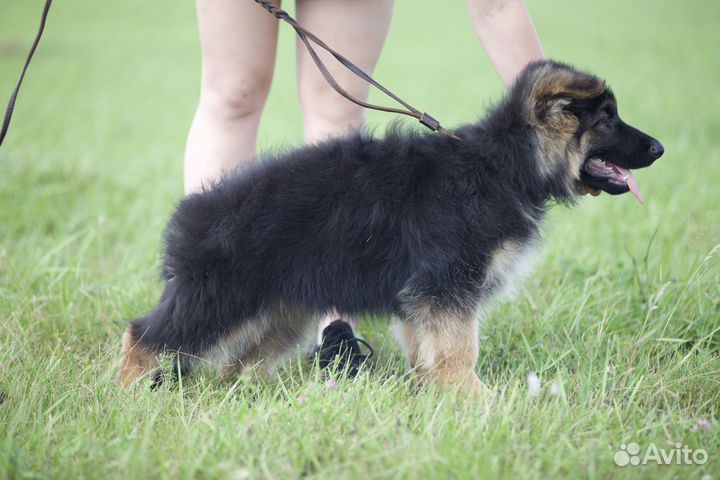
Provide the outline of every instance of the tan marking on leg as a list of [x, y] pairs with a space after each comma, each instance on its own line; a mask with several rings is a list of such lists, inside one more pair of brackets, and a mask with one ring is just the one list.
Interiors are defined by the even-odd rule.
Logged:
[[245, 320], [240, 326], [235, 328], [218, 340], [214, 346], [201, 356], [205, 363], [217, 367], [222, 378], [229, 378], [242, 372], [242, 365], [238, 365], [238, 359], [255, 350], [265, 337], [271, 327], [269, 316], [261, 314], [253, 318]]
[[293, 348], [299, 345], [310, 344], [317, 324], [318, 316], [309, 314], [300, 310], [288, 308], [281, 305], [263, 314], [262, 319], [263, 329], [252, 329], [253, 337], [250, 341], [242, 336], [235, 335], [234, 339], [242, 348], [236, 349], [234, 355], [220, 366], [220, 375], [224, 378], [231, 378], [240, 374], [269, 374], [286, 358]]
[[242, 361], [237, 359], [219, 366], [219, 374], [222, 380], [232, 380], [241, 375], [246, 375], [257, 369], [261, 361], [260, 354], [260, 346], [256, 346], [245, 353], [242, 358]]
[[128, 328], [123, 335], [123, 357], [121, 361], [120, 368], [116, 382], [125, 388], [129, 388], [138, 378], [160, 366], [156, 354], [148, 350], [133, 339], [130, 328]]
[[419, 340], [418, 357], [418, 365], [420, 374], [436, 381], [445, 386], [460, 386], [477, 378], [474, 371], [478, 353], [477, 323], [473, 321], [460, 319], [447, 315], [443, 315], [436, 325], [420, 327], [417, 332]]
[[474, 316], [446, 311], [435, 312], [435, 316], [421, 323], [416, 322], [407, 324], [413, 330], [418, 343], [417, 354], [417, 374], [421, 380], [434, 382], [442, 387], [464, 394], [480, 396], [489, 396], [490, 390], [480, 381], [475, 372], [475, 368], [479, 351], [478, 323]]
[[411, 368], [415, 368], [417, 364], [419, 343], [416, 336], [415, 329], [406, 322], [399, 320], [395, 320], [392, 325], [392, 332], [397, 339], [406, 356]]
[[268, 332], [260, 341], [256, 346], [246, 351], [231, 363], [220, 366], [220, 376], [225, 380], [231, 380], [241, 375], [248, 375], [262, 377], [269, 376], [272, 371], [271, 365], [277, 365], [277, 358], [284, 354], [284, 349], [279, 348], [278, 342]]

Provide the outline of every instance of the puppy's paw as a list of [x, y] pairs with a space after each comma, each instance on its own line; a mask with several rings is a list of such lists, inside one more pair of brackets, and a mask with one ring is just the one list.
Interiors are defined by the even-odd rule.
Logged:
[[479, 400], [491, 402], [497, 397], [497, 392], [482, 382], [478, 377], [474, 375], [458, 386], [458, 393], [467, 397]]

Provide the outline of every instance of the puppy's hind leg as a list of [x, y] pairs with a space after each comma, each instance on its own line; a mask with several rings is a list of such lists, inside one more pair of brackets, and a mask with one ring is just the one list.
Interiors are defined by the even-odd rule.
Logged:
[[[252, 332], [247, 332], [243, 335], [235, 338], [236, 346], [232, 362], [221, 367], [220, 371], [221, 375], [226, 378], [240, 374], [247, 374], [252, 372], [260, 374], [271, 374], [277, 366], [281, 364], [297, 346], [304, 346], [311, 343], [313, 338], [318, 316], [310, 314], [300, 309], [294, 309], [283, 306], [278, 306], [262, 313], [256, 321], [258, 325], [262, 325], [262, 329], [255, 327]], [[249, 341], [249, 333], [253, 338]]]

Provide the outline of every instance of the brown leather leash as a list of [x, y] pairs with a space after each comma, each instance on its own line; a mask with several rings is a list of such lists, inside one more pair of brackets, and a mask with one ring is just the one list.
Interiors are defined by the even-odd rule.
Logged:
[[24, 65], [17, 83], [11, 94], [5, 113], [1, 130], [0, 131], [0, 146], [2, 145], [8, 130], [14, 109], [19, 90], [21, 86], [31, 60], [42, 36], [52, 0], [46, 0], [42, 13], [39, 28]]
[[[428, 114], [413, 107], [386, 88], [357, 66], [306, 29], [299, 25], [297, 21], [285, 11], [276, 7], [267, 0], [254, 0], [272, 15], [292, 26], [304, 44], [317, 67], [330, 86], [339, 94], [348, 100], [365, 108], [410, 116], [417, 119], [420, 123], [430, 129], [455, 140], [461, 140], [450, 131], [441, 126], [439, 121]], [[355, 98], [340, 86], [319, 57], [311, 42], [327, 51], [340, 63], [352, 72], [390, 97], [404, 107], [404, 109], [387, 107], [371, 104]], [[47, 19], [52, 0], [45, 0], [38, 31], [22, 69], [21, 74], [11, 94], [5, 113], [0, 134], [0, 146], [2, 146], [10, 124], [18, 94], [26, 73], [43, 33]]]
[[[386, 88], [342, 55], [330, 47], [326, 43], [300, 25], [297, 21], [286, 12], [266, 0], [254, 0], [275, 17], [288, 23], [295, 31], [304, 44], [317, 67], [330, 86], [339, 94], [348, 100], [365, 108], [415, 117], [421, 124], [434, 131], [456, 140], [462, 140], [450, 131], [441, 126], [439, 121], [428, 114], [413, 107]], [[406, 109], [401, 109], [381, 106], [368, 103], [354, 97], [341, 87], [320, 59], [311, 42], [327, 51], [340, 63], [356, 75], [386, 94]]]

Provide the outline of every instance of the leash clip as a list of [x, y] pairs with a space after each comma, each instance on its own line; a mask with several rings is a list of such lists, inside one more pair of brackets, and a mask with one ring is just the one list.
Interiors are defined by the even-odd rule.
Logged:
[[434, 131], [437, 131], [440, 127], [440, 122], [427, 113], [424, 112], [418, 119], [420, 123]]
[[438, 132], [447, 137], [460, 141], [462, 139], [450, 131], [441, 126], [440, 122], [427, 113], [423, 113], [418, 119], [421, 124], [434, 131]]

